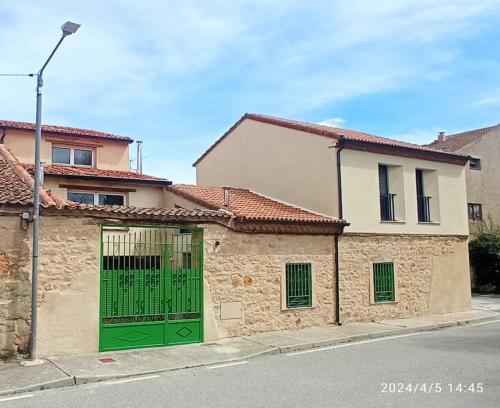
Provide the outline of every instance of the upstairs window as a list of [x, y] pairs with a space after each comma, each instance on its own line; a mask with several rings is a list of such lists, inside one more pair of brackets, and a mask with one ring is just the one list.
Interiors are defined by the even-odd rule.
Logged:
[[124, 195], [103, 193], [85, 192], [69, 191], [67, 195], [67, 199], [75, 202], [83, 204], [102, 205], [124, 205], [125, 201]]
[[58, 164], [70, 164], [70, 159], [71, 151], [69, 148], [53, 147], [52, 150], [52, 162]]
[[389, 189], [389, 171], [388, 166], [384, 165], [379, 165], [379, 180], [380, 202], [380, 212], [382, 221], [395, 221], [395, 207], [394, 202], [395, 194], [391, 193]]
[[468, 203], [468, 216], [469, 220], [476, 221], [480, 221], [483, 219], [482, 214], [482, 205], [477, 203]]
[[52, 147], [52, 163], [55, 164], [76, 165], [79, 166], [93, 166], [93, 151], [90, 149], [84, 149], [64, 147]]
[[431, 222], [430, 201], [432, 197], [425, 195], [424, 180], [424, 171], [420, 169], [416, 169], [416, 180], [417, 198], [417, 202], [418, 222]]
[[469, 163], [470, 169], [475, 170], [481, 170], [481, 159], [479, 158], [472, 158], [472, 156], [469, 160]]

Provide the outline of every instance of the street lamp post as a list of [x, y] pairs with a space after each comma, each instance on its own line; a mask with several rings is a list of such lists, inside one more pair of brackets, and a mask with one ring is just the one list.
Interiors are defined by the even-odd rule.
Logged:
[[41, 362], [36, 358], [37, 318], [37, 294], [38, 272], [39, 242], [39, 224], [40, 202], [41, 166], [40, 158], [41, 136], [42, 97], [43, 77], [44, 70], [61, 44], [65, 37], [75, 33], [81, 25], [68, 21], [61, 26], [62, 32], [62, 36], [44, 64], [36, 75], [37, 80], [36, 95], [36, 121], [35, 144], [35, 159], [34, 182], [34, 202], [33, 225], [32, 260], [32, 277], [31, 312], [31, 347], [30, 358], [33, 365]]

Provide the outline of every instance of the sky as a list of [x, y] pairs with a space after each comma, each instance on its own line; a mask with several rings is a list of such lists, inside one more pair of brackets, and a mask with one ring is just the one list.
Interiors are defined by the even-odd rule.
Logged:
[[[45, 72], [43, 114], [43, 123], [93, 129], [127, 136], [143, 141], [144, 172], [165, 177], [177, 183], [195, 181], [194, 161], [219, 137], [247, 111], [343, 127], [417, 143], [430, 143], [439, 131], [451, 133], [500, 123], [500, 0], [370, 0], [330, 1], [314, 0], [218, 0], [202, 1], [138, 0], [32, 1], [4, 0], [0, 3], [0, 73], [30, 73], [38, 70], [59, 38], [61, 24], [68, 20], [83, 24], [79, 31], [66, 39]], [[28, 77], [0, 77], [0, 119], [35, 122], [35, 80]], [[135, 157], [135, 145], [131, 145], [131, 157]]]

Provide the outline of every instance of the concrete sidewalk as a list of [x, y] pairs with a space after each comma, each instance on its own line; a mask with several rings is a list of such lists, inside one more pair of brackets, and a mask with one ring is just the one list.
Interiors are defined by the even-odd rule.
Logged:
[[43, 365], [31, 367], [23, 367], [16, 363], [6, 363], [0, 366], [0, 395], [4, 395], [85, 383], [194, 367], [218, 364], [248, 359], [262, 355], [283, 353], [379, 337], [399, 335], [413, 332], [435, 330], [442, 328], [498, 319], [499, 314], [492, 311], [481, 310], [407, 319], [387, 320], [367, 323], [352, 323], [341, 326], [328, 326], [309, 328], [293, 331], [281, 331], [264, 333], [240, 338], [230, 338], [201, 344], [100, 353], [74, 356], [49, 358]]

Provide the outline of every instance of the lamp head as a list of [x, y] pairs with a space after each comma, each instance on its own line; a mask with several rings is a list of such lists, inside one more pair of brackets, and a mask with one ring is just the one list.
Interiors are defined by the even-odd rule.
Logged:
[[75, 33], [78, 29], [80, 26], [81, 25], [70, 21], [66, 21], [61, 27], [63, 34], [64, 37]]

